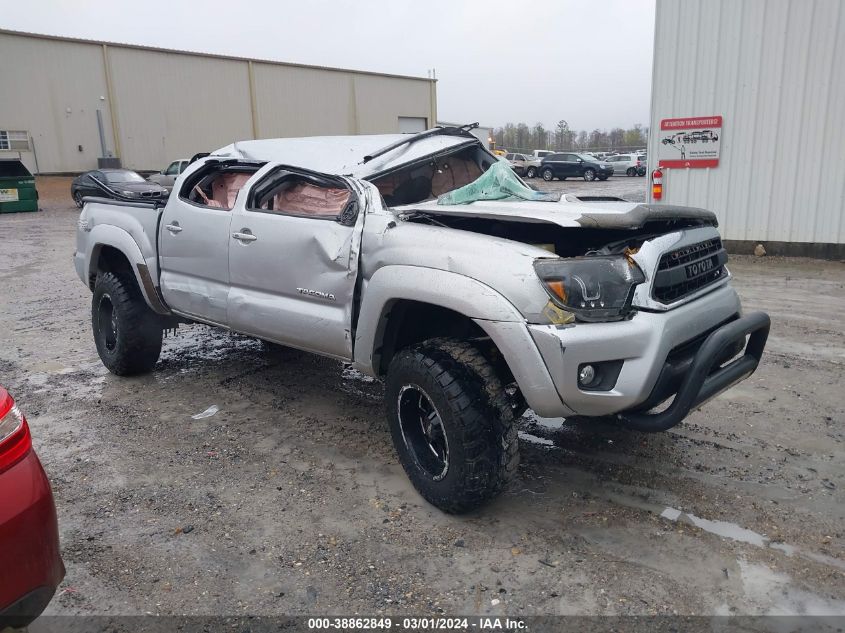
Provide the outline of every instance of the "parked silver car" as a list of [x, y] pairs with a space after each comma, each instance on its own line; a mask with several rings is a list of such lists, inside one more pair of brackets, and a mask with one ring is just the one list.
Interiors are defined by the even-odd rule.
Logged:
[[510, 163], [515, 172], [519, 175], [529, 178], [534, 178], [538, 175], [541, 161], [541, 159], [533, 156], [520, 153], [508, 153], [505, 157]]
[[189, 159], [179, 159], [174, 161], [166, 168], [159, 173], [148, 176], [147, 180], [160, 185], [170, 190], [173, 186], [177, 177], [186, 169], [189, 164]]

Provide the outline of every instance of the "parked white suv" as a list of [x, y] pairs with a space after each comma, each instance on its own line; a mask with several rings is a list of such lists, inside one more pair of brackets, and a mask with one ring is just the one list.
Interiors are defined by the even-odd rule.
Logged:
[[646, 161], [644, 156], [637, 154], [622, 154], [606, 157], [603, 162], [612, 167], [615, 175], [625, 174], [628, 176], [644, 175]]

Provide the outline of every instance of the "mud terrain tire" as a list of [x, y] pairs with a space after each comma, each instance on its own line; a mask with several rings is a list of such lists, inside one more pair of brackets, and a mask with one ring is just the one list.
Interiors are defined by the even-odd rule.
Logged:
[[[518, 464], [518, 442], [516, 421], [510, 399], [493, 367], [476, 348], [469, 343], [452, 339], [432, 339], [401, 351], [392, 359], [387, 374], [385, 394], [387, 414], [393, 442], [403, 467], [414, 486], [426, 500], [447, 513], [462, 513], [477, 508], [499, 494], [514, 474]], [[434, 418], [445, 436], [445, 471], [430, 441], [419, 438], [425, 436], [423, 419], [433, 419], [413, 413], [421, 407], [424, 397]], [[412, 406], [418, 398], [420, 407]]]
[[98, 353], [104, 365], [115, 375], [126, 376], [140, 374], [152, 370], [161, 352], [163, 331], [160, 319], [147, 305], [134, 279], [109, 272], [98, 275], [92, 299], [92, 329]]

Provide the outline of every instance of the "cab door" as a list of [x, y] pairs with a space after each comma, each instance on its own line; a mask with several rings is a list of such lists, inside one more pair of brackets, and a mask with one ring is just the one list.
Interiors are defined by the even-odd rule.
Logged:
[[229, 245], [230, 289], [228, 299], [228, 321], [232, 329], [289, 346], [343, 359], [352, 359], [352, 315], [364, 212], [361, 195], [366, 185], [352, 179], [325, 175], [289, 167], [274, 166], [258, 175], [246, 196], [241, 197], [233, 211]]
[[[207, 162], [181, 182], [178, 191], [173, 191], [161, 217], [159, 229], [160, 283], [163, 298], [175, 312], [201, 321], [223, 326], [227, 325], [227, 306], [229, 290], [229, 263], [228, 252], [231, 240], [232, 207], [239, 194], [233, 186], [241, 185], [258, 170], [258, 166], [229, 161], [211, 161]], [[228, 189], [223, 187], [223, 183], [229, 183]]]

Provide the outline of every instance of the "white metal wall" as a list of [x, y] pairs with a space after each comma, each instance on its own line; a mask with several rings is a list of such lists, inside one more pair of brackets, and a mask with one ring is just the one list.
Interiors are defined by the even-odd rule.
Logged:
[[840, 0], [657, 0], [649, 164], [657, 166], [660, 119], [677, 117], [723, 115], [720, 166], [710, 169], [664, 169], [663, 202], [705, 207], [717, 212], [724, 237], [732, 240], [845, 243], [845, 2]]
[[[418, 117], [436, 121], [436, 92], [433, 80], [163, 50], [0, 31], [0, 130], [27, 130], [33, 138], [41, 173], [82, 171], [95, 168], [101, 152], [95, 110], [103, 110], [107, 149], [119, 155], [126, 167], [144, 170], [161, 169], [174, 159], [217, 148], [240, 139], [339, 134], [398, 133], [400, 117]], [[22, 156], [30, 169], [36, 169], [33, 152]]]

